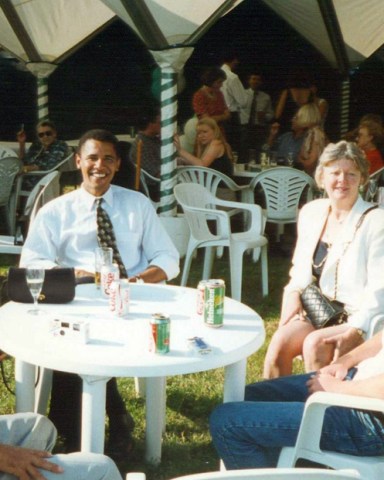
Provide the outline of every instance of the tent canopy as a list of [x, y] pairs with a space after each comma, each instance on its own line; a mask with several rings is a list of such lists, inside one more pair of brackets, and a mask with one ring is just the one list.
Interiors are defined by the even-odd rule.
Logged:
[[377, 0], [261, 0], [287, 22], [323, 55], [333, 68], [338, 69], [341, 73], [346, 74], [349, 68], [355, 66], [371, 55], [384, 44], [384, 19], [381, 13], [382, 7], [382, 0]]

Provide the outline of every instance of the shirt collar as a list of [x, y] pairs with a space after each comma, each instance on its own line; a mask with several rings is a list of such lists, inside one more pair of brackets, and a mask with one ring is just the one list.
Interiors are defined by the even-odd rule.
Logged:
[[[95, 200], [101, 197], [96, 197], [85, 190], [85, 189], [82, 184], [80, 190], [80, 195], [84, 204], [85, 205], [86, 205], [89, 210], [91, 210], [96, 207], [95, 206]], [[110, 187], [107, 191], [102, 197], [105, 203], [112, 208], [113, 206], [113, 189], [111, 185]]]

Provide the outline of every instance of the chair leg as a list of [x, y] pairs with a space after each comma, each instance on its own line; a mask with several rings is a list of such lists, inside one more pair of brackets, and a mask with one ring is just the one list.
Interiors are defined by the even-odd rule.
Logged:
[[233, 247], [235, 246], [230, 246], [229, 250], [230, 264], [231, 291], [231, 297], [235, 300], [241, 301], [242, 285], [243, 258], [244, 249]]
[[284, 233], [284, 224], [282, 224], [278, 223], [277, 226], [276, 241], [279, 242], [280, 242], [280, 238]]
[[188, 247], [187, 252], [185, 258], [182, 277], [181, 283], [181, 286], [186, 286], [190, 270], [194, 249]]
[[269, 294], [268, 281], [268, 258], [267, 254], [268, 250], [267, 245], [266, 245], [261, 248], [261, 264], [262, 286], [262, 293], [264, 297], [268, 295]]
[[204, 263], [202, 279], [206, 280], [210, 278], [211, 276], [212, 269], [214, 258], [214, 248], [212, 247], [205, 247]]

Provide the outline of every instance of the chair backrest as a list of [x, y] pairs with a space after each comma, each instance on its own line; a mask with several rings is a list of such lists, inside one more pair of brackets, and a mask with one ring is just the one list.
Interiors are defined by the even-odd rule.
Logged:
[[378, 189], [380, 182], [383, 180], [384, 176], [384, 167], [383, 167], [378, 170], [369, 176], [369, 178], [366, 186], [364, 191], [364, 195], [363, 196], [366, 201], [372, 202], [376, 201], [377, 197]]
[[77, 168], [75, 160], [75, 153], [73, 148], [69, 146], [69, 151], [68, 155], [53, 169], [60, 171], [58, 172], [66, 172], [76, 170]]
[[233, 191], [239, 191], [239, 186], [229, 176], [210, 168], [197, 166], [184, 166], [182, 167], [178, 167], [176, 172], [177, 178], [177, 183], [196, 183], [201, 185], [208, 189], [216, 197], [218, 187], [226, 187]]
[[51, 200], [59, 196], [60, 192], [59, 180], [60, 174], [58, 171], [55, 171], [50, 173], [45, 176], [36, 184], [28, 198], [26, 205], [24, 209], [24, 216], [29, 217], [29, 223], [31, 224], [36, 215], [38, 210], [46, 203]]
[[260, 185], [265, 196], [267, 215], [267, 220], [289, 220], [294, 221], [297, 217], [300, 201], [306, 202], [313, 199], [313, 194], [315, 187], [315, 183], [312, 177], [301, 171], [290, 167], [276, 167], [261, 172], [251, 181], [250, 188], [253, 189]]
[[10, 198], [15, 179], [17, 175], [20, 171], [22, 166], [22, 162], [17, 156], [13, 157], [2, 158], [0, 162], [0, 206], [7, 206]]
[[216, 238], [209, 227], [208, 222], [209, 216], [202, 212], [191, 210], [191, 208], [200, 208], [198, 209], [214, 208], [215, 197], [202, 185], [195, 183], [180, 183], [174, 187], [174, 194], [176, 199], [182, 208], [190, 228], [191, 234], [195, 239], [203, 240], [207, 240]]

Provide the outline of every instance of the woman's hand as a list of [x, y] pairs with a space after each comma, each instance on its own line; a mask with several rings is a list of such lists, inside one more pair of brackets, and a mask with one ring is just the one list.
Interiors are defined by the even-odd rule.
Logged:
[[354, 348], [363, 342], [364, 340], [358, 330], [354, 327], [350, 327], [344, 332], [340, 334], [335, 335], [326, 339], [324, 339], [324, 343], [330, 345], [334, 345], [334, 350], [333, 363], [340, 357]]
[[180, 139], [177, 133], [173, 136], [173, 140], [174, 146], [177, 152], [179, 153], [181, 148]]
[[279, 327], [285, 325], [291, 321], [297, 319], [304, 320], [305, 318], [303, 309], [300, 298], [300, 294], [298, 291], [294, 291], [287, 294], [284, 299], [279, 325]]
[[341, 363], [336, 362], [321, 368], [319, 371], [322, 374], [329, 375], [334, 377], [340, 380], [344, 379], [348, 372], [348, 368]]
[[20, 130], [16, 135], [17, 141], [24, 144], [26, 141], [26, 134], [24, 130]]

